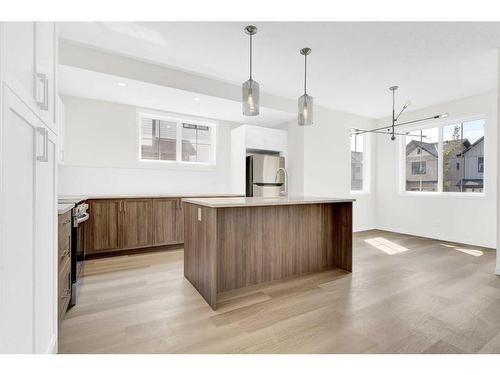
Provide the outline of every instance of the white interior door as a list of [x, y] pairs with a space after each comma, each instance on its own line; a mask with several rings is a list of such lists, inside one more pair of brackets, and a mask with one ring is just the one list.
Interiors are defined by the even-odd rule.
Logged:
[[34, 282], [35, 220], [35, 196], [37, 137], [38, 118], [3, 84], [3, 119], [1, 131], [0, 219], [0, 348], [1, 353], [32, 353], [34, 349]]

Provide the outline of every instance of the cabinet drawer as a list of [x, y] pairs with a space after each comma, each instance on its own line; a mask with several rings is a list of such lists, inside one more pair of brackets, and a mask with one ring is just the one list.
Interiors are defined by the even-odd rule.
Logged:
[[64, 317], [70, 301], [71, 295], [71, 283], [70, 262], [68, 261], [61, 266], [60, 265], [59, 273], [58, 296], [58, 319], [60, 324]]
[[59, 265], [65, 261], [70, 258], [71, 252], [71, 213], [70, 211], [66, 213], [58, 216], [58, 253]]

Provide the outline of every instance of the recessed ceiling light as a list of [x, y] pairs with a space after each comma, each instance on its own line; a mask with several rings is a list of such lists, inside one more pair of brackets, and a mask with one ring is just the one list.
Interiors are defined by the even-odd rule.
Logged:
[[194, 101], [200, 101], [200, 98], [198, 97], [193, 98]]
[[118, 82], [118, 86], [123, 87], [127, 86], [126, 85], [126, 83], [122, 82]]

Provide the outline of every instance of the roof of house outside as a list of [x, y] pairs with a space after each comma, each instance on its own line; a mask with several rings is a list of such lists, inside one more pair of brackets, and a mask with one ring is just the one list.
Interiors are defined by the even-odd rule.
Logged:
[[430, 143], [413, 140], [411, 142], [407, 144], [406, 149], [406, 155], [409, 155], [411, 152], [417, 148], [420, 148], [424, 150], [433, 156], [437, 158], [438, 157], [437, 142], [435, 143]]
[[472, 144], [469, 146], [460, 154], [458, 155], [462, 155], [466, 153], [472, 149], [477, 145], [484, 141], [484, 136], [483, 136], [477, 140]]

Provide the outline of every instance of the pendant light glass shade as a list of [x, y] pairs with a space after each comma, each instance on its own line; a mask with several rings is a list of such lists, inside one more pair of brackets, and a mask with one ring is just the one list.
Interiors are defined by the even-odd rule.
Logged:
[[313, 97], [307, 94], [307, 57], [311, 52], [311, 48], [304, 48], [299, 51], [304, 57], [304, 94], [298, 98], [298, 125], [304, 126], [313, 124]]
[[246, 116], [254, 116], [259, 115], [259, 86], [258, 82], [254, 81], [252, 78], [243, 83], [242, 88], [242, 94], [243, 114]]
[[248, 116], [254, 116], [259, 115], [259, 84], [252, 79], [252, 36], [257, 33], [257, 28], [252, 25], [248, 25], [244, 30], [247, 35], [249, 35], [249, 40], [250, 54], [249, 52], [250, 61], [249, 65], [250, 75], [249, 79], [243, 83], [242, 88], [242, 103], [243, 115]]
[[298, 102], [298, 124], [303, 126], [308, 125], [313, 125], [313, 97], [304, 93], [303, 95], [299, 97]]

